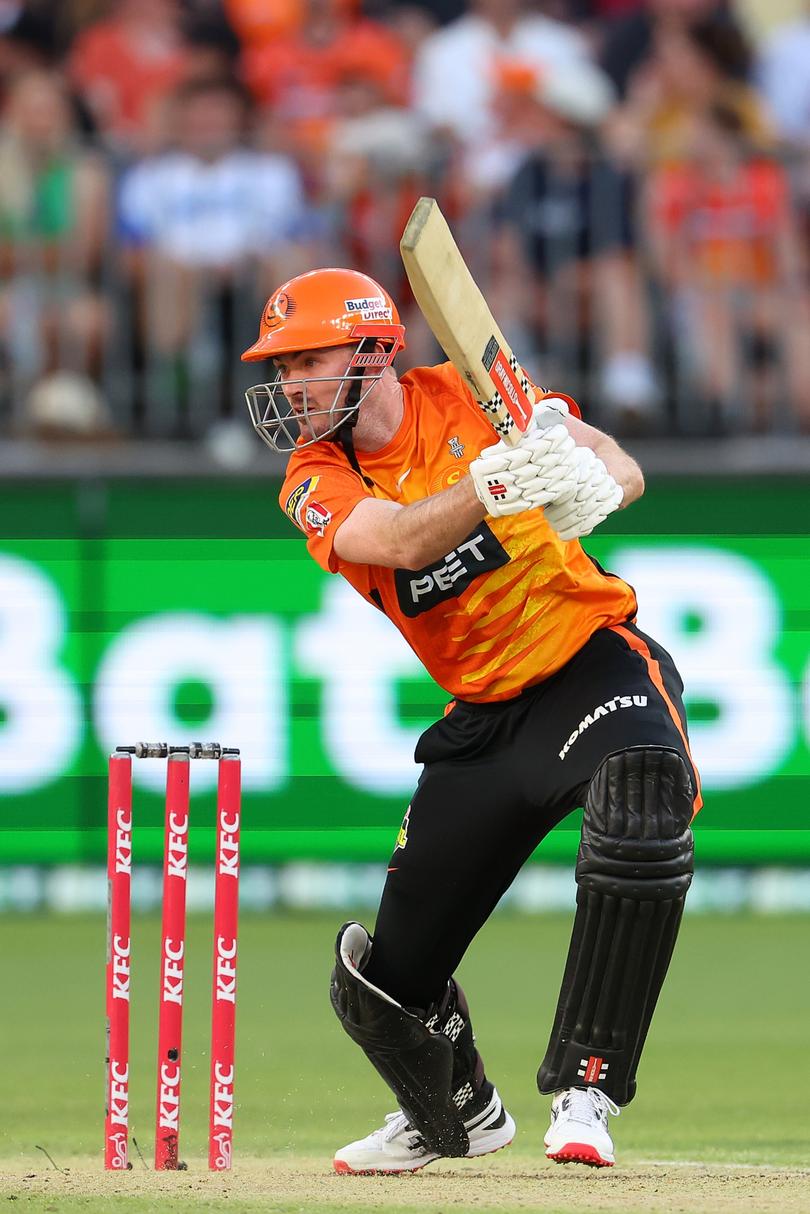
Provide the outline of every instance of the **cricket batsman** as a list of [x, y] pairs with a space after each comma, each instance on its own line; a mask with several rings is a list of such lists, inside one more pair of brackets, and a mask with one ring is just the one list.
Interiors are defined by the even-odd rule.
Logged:
[[[576, 868], [577, 902], [558, 1004], [536, 1083], [552, 1100], [545, 1152], [551, 1160], [610, 1167], [615, 1153], [607, 1121], [634, 1097], [638, 1063], [675, 943], [693, 868], [692, 819], [702, 803], [699, 779], [690, 755], [680, 678], [669, 653], [637, 627], [633, 588], [598, 565], [578, 542], [614, 510], [628, 506], [644, 492], [641, 470], [611, 437], [584, 423], [570, 397], [536, 391], [533, 421], [516, 447], [494, 442], [491, 426], [452, 363], [414, 369], [398, 379], [392, 364], [406, 337], [393, 300], [377, 282], [358, 272], [330, 267], [294, 277], [270, 296], [246, 361], [272, 360], [274, 376], [246, 393], [254, 427], [272, 449], [291, 453], [279, 502], [324, 570], [342, 575], [374, 610], [385, 612], [450, 699], [443, 717], [420, 737], [414, 759], [423, 768], [391, 856], [373, 935], [357, 922], [346, 923], [338, 933], [330, 999], [341, 1024], [390, 1087], [399, 1107], [380, 1128], [336, 1151], [335, 1171], [362, 1175], [414, 1171], [441, 1157], [479, 1157], [509, 1145], [516, 1129], [478, 1053], [466, 997], [453, 975], [468, 946], [541, 840], [574, 808], [585, 810]], [[518, 979], [509, 998], [523, 997]]]

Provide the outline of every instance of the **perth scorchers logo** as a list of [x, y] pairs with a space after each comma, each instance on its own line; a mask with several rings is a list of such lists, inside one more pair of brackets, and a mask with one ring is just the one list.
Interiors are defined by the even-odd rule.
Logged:
[[431, 482], [429, 490], [431, 494], [440, 492], [445, 489], [459, 482], [467, 472], [467, 468], [466, 464], [455, 464], [455, 465], [447, 467]]
[[454, 460], [453, 464], [444, 467], [440, 473], [434, 478], [429, 487], [429, 493], [433, 494], [441, 491], [459, 482], [468, 471], [468, 461], [464, 460], [465, 445], [457, 434], [446, 441]]
[[268, 300], [263, 317], [263, 324], [269, 330], [274, 329], [295, 313], [296, 303], [288, 293], [280, 291]]

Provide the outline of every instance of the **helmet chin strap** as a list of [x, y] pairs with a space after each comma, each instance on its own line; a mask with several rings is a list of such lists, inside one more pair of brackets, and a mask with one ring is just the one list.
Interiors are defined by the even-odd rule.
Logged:
[[[353, 431], [357, 423], [359, 412], [358, 406], [360, 394], [362, 390], [362, 377], [358, 377], [350, 383], [347, 391], [345, 405], [346, 409], [350, 411], [342, 423], [329, 440], [339, 444], [343, 449], [352, 468], [360, 475], [367, 487], [371, 488], [375, 485], [372, 479], [363, 473], [358, 461], [353, 438]], [[358, 352], [365, 353], [373, 350], [375, 343], [374, 339], [364, 338], [358, 346]]]

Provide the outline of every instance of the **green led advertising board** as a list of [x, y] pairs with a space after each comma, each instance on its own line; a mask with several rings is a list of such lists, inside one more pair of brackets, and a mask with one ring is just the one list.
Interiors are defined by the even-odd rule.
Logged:
[[[244, 758], [244, 854], [247, 861], [274, 862], [292, 858], [384, 859], [391, 847], [418, 773], [411, 757], [417, 737], [441, 712], [448, 697], [431, 683], [393, 627], [340, 580], [321, 573], [276, 505], [277, 482], [270, 479], [177, 482], [111, 481], [6, 484], [0, 499], [0, 863], [53, 863], [104, 858], [106, 754], [117, 745], [142, 740], [216, 740], [241, 747]], [[603, 565], [634, 583], [640, 600], [639, 624], [673, 652], [686, 684], [694, 754], [702, 772], [707, 805], [699, 819], [698, 853], [708, 862], [794, 863], [810, 861], [807, 800], [810, 783], [810, 538], [801, 530], [810, 502], [806, 484], [795, 480], [719, 481], [653, 481], [641, 503], [614, 518], [584, 545]], [[136, 763], [136, 857], [159, 859], [163, 764]], [[193, 859], [210, 855], [215, 765], [193, 765]], [[542, 845], [542, 859], [569, 860], [575, 853], [579, 826], [573, 816]]]

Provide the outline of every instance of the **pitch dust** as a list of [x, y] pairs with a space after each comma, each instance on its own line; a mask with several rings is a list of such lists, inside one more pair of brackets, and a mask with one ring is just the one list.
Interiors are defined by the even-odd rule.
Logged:
[[60, 1161], [65, 1172], [17, 1163], [0, 1167], [0, 1196], [16, 1204], [4, 1208], [28, 1211], [136, 1211], [143, 1214], [171, 1209], [174, 1214], [192, 1211], [270, 1211], [279, 1214], [336, 1214], [343, 1211], [385, 1210], [389, 1214], [418, 1210], [419, 1214], [461, 1214], [465, 1211], [509, 1213], [531, 1209], [549, 1214], [595, 1211], [640, 1214], [810, 1214], [810, 1169], [782, 1169], [742, 1165], [678, 1164], [640, 1164], [596, 1171], [575, 1166], [561, 1167], [518, 1158], [477, 1161], [468, 1168], [449, 1160], [418, 1173], [396, 1177], [339, 1177], [332, 1173], [323, 1159], [279, 1157], [241, 1160], [231, 1174], [209, 1175], [202, 1160], [189, 1160], [189, 1172], [160, 1175], [142, 1168], [136, 1157], [132, 1171], [124, 1174], [104, 1173], [96, 1160], [80, 1159]]

